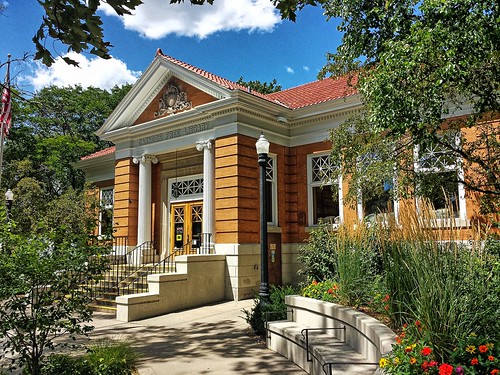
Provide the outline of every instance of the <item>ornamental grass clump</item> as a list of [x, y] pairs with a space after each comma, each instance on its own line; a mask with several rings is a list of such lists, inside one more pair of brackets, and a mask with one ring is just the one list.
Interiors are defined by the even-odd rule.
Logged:
[[438, 360], [449, 358], [455, 344], [473, 332], [498, 338], [498, 304], [492, 304], [492, 294], [498, 303], [498, 269], [494, 265], [499, 259], [484, 249], [484, 233], [477, 229], [466, 232], [455, 225], [455, 221], [449, 219], [444, 223], [437, 219], [431, 205], [424, 202], [419, 206], [419, 211], [408, 209], [400, 210], [399, 225], [382, 228], [377, 232], [383, 259], [385, 283], [392, 298], [395, 325], [401, 327], [416, 320], [420, 321], [425, 328], [428, 341], [433, 345]]
[[336, 260], [335, 265], [336, 273], [333, 279], [338, 284], [338, 295], [341, 303], [349, 306], [358, 307], [362, 305], [367, 305], [373, 298], [374, 292], [374, 288], [379, 282], [381, 270], [381, 261], [378, 249], [377, 239], [375, 235], [376, 227], [358, 226], [348, 226], [344, 225], [339, 228], [336, 236], [335, 247]]

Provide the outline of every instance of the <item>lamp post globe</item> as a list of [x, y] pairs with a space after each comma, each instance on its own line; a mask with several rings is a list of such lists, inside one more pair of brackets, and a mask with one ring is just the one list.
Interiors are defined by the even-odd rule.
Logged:
[[260, 172], [260, 181], [259, 185], [260, 189], [260, 244], [261, 266], [261, 280], [259, 292], [259, 303], [262, 309], [263, 306], [269, 303], [268, 267], [268, 252], [267, 245], [268, 241], [267, 224], [268, 221], [267, 214], [266, 170], [268, 161], [268, 156], [270, 143], [269, 143], [262, 133], [256, 143], [256, 148], [258, 156], [258, 161]]

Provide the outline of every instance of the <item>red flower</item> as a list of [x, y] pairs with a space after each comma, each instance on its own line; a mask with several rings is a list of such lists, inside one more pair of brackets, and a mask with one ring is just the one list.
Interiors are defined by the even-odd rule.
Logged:
[[488, 360], [492, 362], [495, 360], [495, 357], [491, 355], [489, 357], [488, 355]]
[[486, 353], [488, 351], [488, 347], [485, 345], [480, 345], [479, 348], [479, 352], [482, 353]]
[[318, 284], [316, 280], [313, 280], [312, 285], [317, 285]]
[[386, 294], [383, 300], [385, 302], [389, 301], [390, 297], [388, 294]]
[[479, 363], [478, 358], [474, 357], [471, 361], [471, 365], [477, 365]]
[[421, 353], [423, 356], [427, 356], [431, 354], [432, 350], [432, 349], [428, 347], [424, 347], [421, 351]]
[[496, 375], [500, 374], [500, 370], [498, 369], [494, 369], [491, 371], [491, 375]]
[[421, 326], [421, 322], [418, 320], [416, 320], [415, 323], [416, 326], [419, 327]]
[[422, 369], [426, 372], [428, 371], [429, 363], [428, 361], [424, 361], [421, 366]]
[[439, 375], [452, 375], [453, 371], [453, 366], [445, 363], [440, 366], [439, 367]]
[[327, 292], [329, 294], [333, 294], [333, 289], [331, 288], [329, 288]]
[[432, 367], [434, 367], [438, 365], [438, 362], [436, 361], [431, 361], [430, 363], [429, 361], [429, 366]]

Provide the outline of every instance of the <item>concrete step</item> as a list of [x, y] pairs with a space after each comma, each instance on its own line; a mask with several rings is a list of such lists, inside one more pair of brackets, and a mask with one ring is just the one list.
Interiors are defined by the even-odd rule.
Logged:
[[378, 365], [375, 364], [344, 342], [342, 335], [344, 331], [309, 331], [308, 343], [302, 331], [307, 328], [314, 328], [296, 322], [284, 320], [284, 321], [268, 322], [267, 342], [268, 347], [296, 363], [308, 373], [317, 375], [321, 374], [368, 375], [372, 375], [377, 371]]

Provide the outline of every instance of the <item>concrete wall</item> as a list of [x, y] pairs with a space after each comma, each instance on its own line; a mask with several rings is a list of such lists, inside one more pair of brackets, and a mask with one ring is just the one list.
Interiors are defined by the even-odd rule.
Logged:
[[[396, 334], [386, 326], [374, 318], [352, 308], [336, 304], [298, 296], [285, 296], [285, 304], [293, 310], [293, 314], [289, 312], [289, 319], [293, 321], [313, 328], [336, 327], [346, 326], [345, 342], [362, 354], [370, 361], [378, 362], [382, 356], [388, 354], [392, 349], [392, 345], [395, 341]], [[334, 331], [333, 336], [338, 335]]]
[[157, 274], [148, 276], [149, 292], [125, 296], [120, 296], [116, 299], [117, 305], [117, 320], [127, 322], [156, 316], [188, 308], [200, 306], [225, 300], [225, 255], [186, 255], [176, 257], [177, 272], [166, 274]]

